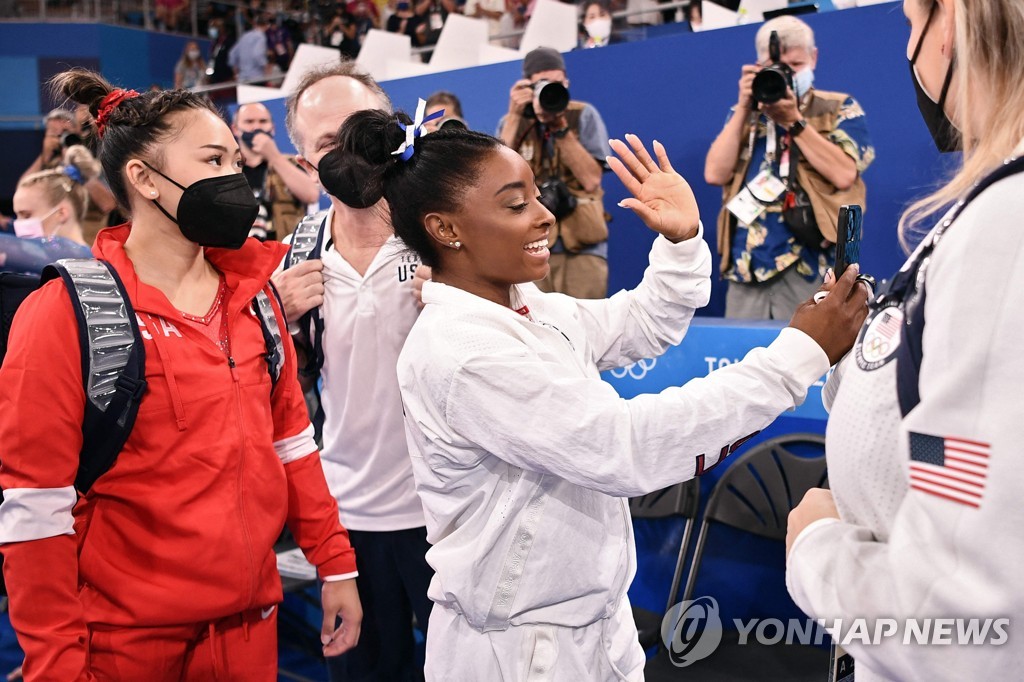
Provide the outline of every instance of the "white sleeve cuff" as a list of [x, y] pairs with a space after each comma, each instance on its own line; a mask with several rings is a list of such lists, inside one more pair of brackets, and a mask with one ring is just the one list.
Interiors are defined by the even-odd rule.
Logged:
[[284, 465], [309, 455], [315, 453], [318, 449], [314, 440], [314, 429], [311, 423], [304, 430], [297, 435], [282, 439], [274, 443], [275, 450]]
[[79, 498], [73, 485], [59, 488], [11, 488], [3, 491], [4, 500], [0, 508], [0, 544], [35, 540], [74, 534], [72, 511]]
[[784, 327], [773, 343], [769, 345], [769, 350], [780, 359], [782, 367], [789, 367], [793, 378], [805, 387], [810, 386], [823, 377], [828, 371], [831, 366], [827, 355], [818, 343], [804, 332], [793, 327]]
[[332, 575], [323, 577], [322, 580], [324, 583], [333, 582], [337, 582], [345, 580], [354, 579], [358, 577], [358, 571], [354, 571], [349, 573], [337, 575]]

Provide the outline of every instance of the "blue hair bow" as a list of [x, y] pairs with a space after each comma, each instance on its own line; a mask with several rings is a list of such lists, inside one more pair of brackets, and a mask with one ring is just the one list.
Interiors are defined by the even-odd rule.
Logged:
[[404, 141], [391, 155], [400, 157], [403, 162], [407, 161], [412, 157], [414, 150], [415, 138], [419, 137], [423, 135], [423, 124], [430, 121], [444, 117], [445, 110], [438, 111], [424, 118], [426, 103], [421, 97], [418, 101], [414, 123], [410, 126], [400, 123], [400, 127], [405, 131], [406, 137]]

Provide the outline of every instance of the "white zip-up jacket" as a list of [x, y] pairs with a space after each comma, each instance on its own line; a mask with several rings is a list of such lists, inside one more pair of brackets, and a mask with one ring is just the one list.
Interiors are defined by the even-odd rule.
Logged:
[[623, 400], [598, 372], [661, 354], [669, 345], [680, 343], [695, 309], [708, 303], [712, 259], [701, 235], [676, 245], [659, 236], [640, 286], [605, 300], [578, 300], [559, 294], [543, 294], [532, 285], [514, 286], [513, 298], [529, 308], [529, 317], [451, 286], [428, 281], [422, 294], [426, 305], [410, 334], [397, 364], [416, 487], [424, 506], [431, 549], [426, 557], [437, 572], [428, 594], [435, 602], [460, 614], [478, 631], [502, 630], [515, 625], [538, 623], [579, 627], [609, 616], [619, 605], [635, 572], [635, 551], [626, 499], [687, 479], [717, 463], [723, 447], [763, 427], [804, 399], [808, 387], [829, 368], [824, 350], [802, 332], [787, 328], [770, 347], [753, 351], [742, 362], [658, 394]]
[[[928, 680], [1020, 680], [1024, 662], [1024, 581], [1020, 575], [1024, 551], [1022, 489], [1024, 485], [1024, 414], [1019, 403], [1024, 374], [1020, 347], [1024, 324], [1024, 237], [1019, 218], [1024, 212], [1024, 173], [994, 183], [970, 204], [937, 243], [924, 272], [926, 291], [918, 384], [920, 401], [903, 417], [897, 391], [898, 354], [890, 341], [889, 362], [870, 366], [862, 362], [870, 338], [866, 332], [840, 366], [844, 371], [830, 414], [827, 435], [829, 482], [841, 519], [821, 519], [808, 525], [794, 540], [788, 559], [787, 586], [794, 601], [811, 617], [825, 620], [855, 660], [857, 682]], [[931, 440], [943, 456], [939, 466], [921, 457], [923, 444]], [[907, 328], [901, 326], [897, 342], [906, 344]]]

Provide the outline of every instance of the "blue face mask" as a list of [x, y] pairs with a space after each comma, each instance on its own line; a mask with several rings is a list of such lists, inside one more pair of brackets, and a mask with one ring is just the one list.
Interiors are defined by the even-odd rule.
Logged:
[[794, 93], [799, 100], [810, 90], [813, 85], [814, 79], [814, 72], [812, 68], [808, 67], [794, 74], [793, 79]]

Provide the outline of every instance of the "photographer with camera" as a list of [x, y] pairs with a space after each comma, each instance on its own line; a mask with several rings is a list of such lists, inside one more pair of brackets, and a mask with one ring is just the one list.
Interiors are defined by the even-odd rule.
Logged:
[[295, 156], [282, 153], [276, 144], [273, 118], [265, 105], [257, 102], [240, 105], [236, 111], [232, 126], [232, 132], [240, 142], [244, 160], [243, 172], [260, 205], [259, 213], [250, 235], [264, 241], [268, 239], [282, 240], [293, 231], [306, 212], [307, 205], [319, 201], [319, 188], [315, 179], [298, 164]]
[[[41, 153], [19, 179], [19, 184], [32, 175], [43, 171], [56, 169], [63, 165], [63, 158], [68, 150], [80, 144], [91, 150], [92, 146], [93, 119], [87, 108], [79, 106], [75, 111], [59, 108], [52, 109], [44, 119], [45, 130]], [[100, 176], [87, 179], [84, 186], [88, 196], [86, 212], [81, 224], [83, 237], [87, 246], [91, 246], [99, 230], [107, 226], [110, 213], [115, 209], [116, 203], [101, 174]]]
[[41, 153], [22, 175], [23, 177], [45, 170], [50, 170], [61, 165], [62, 155], [66, 149], [77, 144], [81, 144], [81, 137], [75, 133], [76, 123], [73, 112], [60, 108], [55, 108], [48, 113], [43, 120], [44, 130]]
[[536, 284], [544, 291], [565, 293], [576, 298], [605, 298], [607, 288], [607, 220], [603, 206], [601, 182], [606, 157], [611, 155], [606, 127], [600, 115], [591, 104], [570, 99], [564, 60], [556, 50], [544, 47], [528, 52], [523, 61], [523, 78], [514, 84], [510, 93], [509, 113], [499, 122], [496, 136], [518, 153], [530, 164], [542, 196], [541, 200], [558, 220], [550, 231], [549, 246], [551, 253], [549, 275]]
[[755, 37], [759, 64], [743, 66], [738, 99], [724, 128], [710, 148], [706, 157], [705, 178], [709, 184], [723, 186], [723, 204], [718, 223], [718, 244], [723, 278], [729, 281], [725, 316], [753, 319], [790, 319], [798, 305], [812, 296], [829, 267], [833, 266], [838, 208], [844, 204], [865, 204], [866, 191], [861, 175], [874, 159], [864, 111], [856, 100], [848, 94], [813, 89], [814, 71], [818, 55], [811, 27], [795, 17], [783, 16], [764, 23]]

